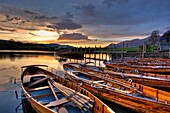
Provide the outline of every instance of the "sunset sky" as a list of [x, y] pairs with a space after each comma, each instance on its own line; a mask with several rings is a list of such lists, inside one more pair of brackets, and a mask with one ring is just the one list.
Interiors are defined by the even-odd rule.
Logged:
[[161, 34], [165, 32], [170, 29], [170, 0], [0, 0], [0, 39], [7, 40], [12, 39], [16, 41], [28, 42], [41, 43], [52, 43], [67, 44], [75, 46], [89, 46], [100, 45], [105, 46], [111, 43], [116, 43], [121, 41], [134, 39], [137, 38], [144, 38], [150, 35], [153, 30], [159, 30]]

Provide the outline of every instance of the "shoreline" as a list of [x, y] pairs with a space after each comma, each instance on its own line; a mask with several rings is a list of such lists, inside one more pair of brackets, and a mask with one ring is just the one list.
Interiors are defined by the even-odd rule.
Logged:
[[0, 50], [0, 54], [36, 54], [49, 55], [54, 55], [54, 51], [49, 51], [35, 50]]

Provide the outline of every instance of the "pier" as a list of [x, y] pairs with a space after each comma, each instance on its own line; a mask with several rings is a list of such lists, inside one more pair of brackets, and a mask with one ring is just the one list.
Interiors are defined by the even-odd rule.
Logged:
[[[100, 46], [90, 47], [86, 47], [86, 45], [83, 49], [83, 47], [79, 47], [67, 48], [64, 52], [65, 56], [70, 55], [71, 52], [72, 54], [72, 56], [77, 56], [77, 54], [82, 54], [82, 56], [84, 56], [85, 61], [98, 60], [102, 61], [109, 60], [113, 60], [119, 58], [129, 57], [142, 58], [150, 58], [148, 57], [157, 58], [159, 57], [164, 58], [170, 58], [170, 52], [162, 52], [158, 51], [152, 52], [147, 52], [146, 50], [146, 46], [145, 43], [143, 46], [143, 50], [141, 51], [128, 51], [128, 46], [124, 47], [124, 45], [123, 44], [122, 48], [103, 48]], [[62, 54], [62, 50], [60, 53]]]

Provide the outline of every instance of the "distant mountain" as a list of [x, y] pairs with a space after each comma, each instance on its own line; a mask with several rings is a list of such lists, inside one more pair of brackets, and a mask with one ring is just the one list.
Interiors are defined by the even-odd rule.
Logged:
[[125, 48], [128, 44], [128, 47], [140, 47], [138, 46], [143, 45], [144, 41], [145, 42], [150, 45], [155, 45], [159, 44], [160, 34], [159, 36], [159, 31], [156, 30], [152, 32], [151, 35], [143, 39], [136, 39], [124, 41], [120, 42], [116, 44], [111, 44], [106, 47], [107, 48], [115, 48], [113, 47], [118, 48], [122, 48], [123, 47], [123, 43]]
[[120, 42], [116, 44], [111, 44], [106, 47], [109, 48], [115, 48], [113, 47], [118, 48], [122, 48], [123, 47], [123, 43], [125, 48], [128, 43], [128, 47], [137, 47], [141, 45], [145, 42], [149, 41], [149, 37], [146, 38], [142, 39], [136, 39], [124, 41]]

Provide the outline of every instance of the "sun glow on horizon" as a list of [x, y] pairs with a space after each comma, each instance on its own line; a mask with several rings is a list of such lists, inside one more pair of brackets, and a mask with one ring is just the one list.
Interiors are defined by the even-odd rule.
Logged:
[[49, 42], [53, 42], [58, 39], [59, 35], [57, 32], [45, 30], [37, 30], [39, 31], [34, 31], [29, 33], [29, 34], [32, 38], [32, 41], [38, 43], [44, 43], [44, 44]]
[[36, 31], [32, 32], [34, 35], [44, 37], [45, 36], [54, 37], [58, 37], [60, 35], [56, 32], [43, 30], [38, 30], [40, 31]]

